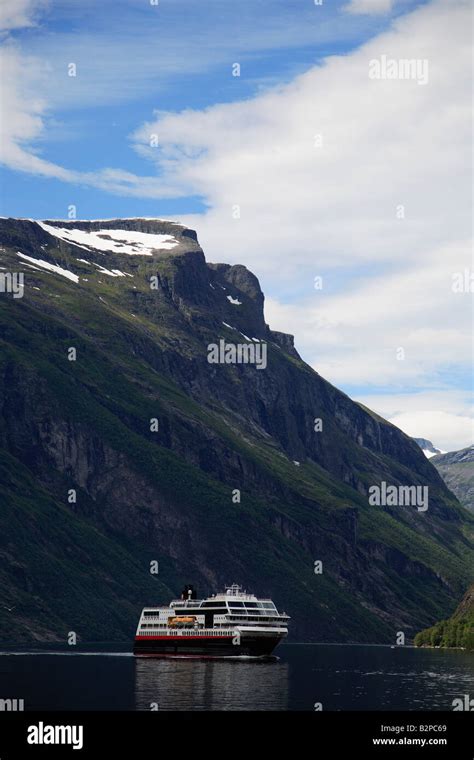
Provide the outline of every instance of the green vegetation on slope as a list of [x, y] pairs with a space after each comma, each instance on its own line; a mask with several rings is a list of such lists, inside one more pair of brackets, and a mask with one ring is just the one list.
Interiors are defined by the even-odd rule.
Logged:
[[424, 646], [448, 648], [463, 648], [467, 650], [474, 650], [474, 584], [467, 592], [454, 614], [449, 619], [443, 620], [417, 634], [414, 641], [416, 646]]

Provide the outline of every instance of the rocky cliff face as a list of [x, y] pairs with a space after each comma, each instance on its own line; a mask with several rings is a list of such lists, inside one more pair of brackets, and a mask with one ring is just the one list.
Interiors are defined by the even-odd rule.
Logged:
[[436, 448], [430, 440], [423, 438], [412, 438], [422, 450], [426, 457], [430, 458], [435, 455], [442, 453], [441, 450]]
[[[0, 431], [4, 543], [0, 543], [0, 577], [5, 606], [21, 602], [14, 614], [0, 614], [2, 636], [59, 638], [74, 625], [83, 638], [122, 638], [132, 634], [138, 611], [145, 603], [162, 602], [191, 580], [204, 592], [234, 581], [273, 596], [293, 616], [293, 637], [324, 640], [392, 641], [399, 629], [409, 633], [440, 618], [473, 575], [473, 519], [464, 512], [414, 441], [381, 418], [353, 402], [301, 361], [291, 336], [271, 330], [264, 320], [264, 297], [257, 278], [243, 266], [207, 263], [194, 232], [171, 222], [139, 219], [84, 222], [0, 220], [0, 275], [24, 274], [24, 294], [0, 293]], [[398, 487], [429, 488], [429, 510], [392, 503], [373, 504], [369, 494], [383, 482]], [[209, 362], [209, 347], [223, 344], [265, 353], [265, 364]], [[112, 627], [92, 612], [102, 606], [111, 615]], [[149, 562], [159, 560], [159, 575], [149, 574]], [[323, 573], [314, 573], [318, 559], [323, 563]]]
[[474, 513], [474, 445], [461, 450], [440, 454], [433, 458], [432, 463], [438, 471], [448, 487], [456, 496], [464, 507]]

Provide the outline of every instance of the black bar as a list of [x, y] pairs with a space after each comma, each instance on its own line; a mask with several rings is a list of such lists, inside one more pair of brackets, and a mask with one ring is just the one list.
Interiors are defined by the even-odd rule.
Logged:
[[[439, 758], [453, 760], [471, 760], [474, 756], [474, 716], [468, 712], [263, 712], [157, 712], [13, 712], [0, 714], [0, 760], [19, 760], [24, 757], [53, 758], [119, 758], [164, 757], [166, 752], [196, 754], [213, 745], [227, 758], [239, 749], [239, 757], [255, 757], [257, 752], [267, 759], [273, 751], [279, 758], [287, 753], [304, 755], [313, 760], [324, 760], [344, 754], [343, 758]], [[49, 726], [83, 726], [82, 747], [74, 750], [72, 745], [29, 744], [26, 739], [43, 723], [43, 739], [50, 736]], [[79, 745], [80, 733], [73, 734], [68, 737]], [[373, 740], [393, 740], [382, 744]], [[403, 730], [397, 732], [394, 728], [402, 726]], [[420, 746], [420, 740], [425, 740], [425, 746]], [[221, 741], [215, 744], [218, 735]]]

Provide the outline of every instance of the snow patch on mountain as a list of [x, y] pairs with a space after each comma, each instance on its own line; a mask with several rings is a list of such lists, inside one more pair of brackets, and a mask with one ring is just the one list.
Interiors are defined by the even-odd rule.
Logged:
[[418, 445], [422, 450], [425, 455], [428, 459], [438, 454], [447, 453], [435, 447], [431, 441], [427, 439], [423, 438], [412, 438]]
[[99, 269], [100, 274], [104, 274], [108, 276], [115, 277], [125, 277], [125, 274], [119, 270], [116, 269], [110, 270], [101, 266], [101, 265], [95, 263], [94, 265]]
[[73, 273], [58, 266], [50, 263], [43, 260], [38, 260], [21, 253], [22, 252], [17, 252], [18, 256], [33, 265], [40, 268], [60, 275], [76, 283], [80, 282], [79, 281], [79, 277]]
[[89, 251], [93, 249], [106, 253], [120, 253], [130, 255], [152, 256], [155, 250], [169, 250], [178, 245], [178, 241], [171, 235], [165, 234], [155, 234], [119, 229], [84, 230], [72, 228], [60, 228], [41, 222], [37, 222], [42, 229], [51, 235], [71, 244], [75, 245]]

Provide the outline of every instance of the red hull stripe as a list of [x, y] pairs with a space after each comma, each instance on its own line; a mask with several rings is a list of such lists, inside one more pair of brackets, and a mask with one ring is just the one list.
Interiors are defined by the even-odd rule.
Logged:
[[134, 641], [161, 640], [175, 640], [184, 641], [207, 640], [209, 641], [217, 639], [231, 639], [234, 637], [232, 635], [214, 636], [181, 636], [136, 636]]

